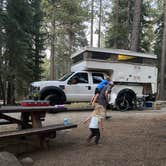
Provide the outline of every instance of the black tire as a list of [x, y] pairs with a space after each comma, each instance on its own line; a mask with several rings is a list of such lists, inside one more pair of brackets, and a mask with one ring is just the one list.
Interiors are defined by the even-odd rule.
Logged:
[[123, 112], [128, 110], [129, 108], [129, 103], [127, 99], [121, 99], [118, 103], [118, 110], [122, 111]]
[[[124, 111], [128, 110], [132, 110], [135, 106], [137, 104], [133, 103], [137, 100], [134, 99], [136, 99], [136, 95], [134, 91], [130, 89], [124, 89], [120, 91], [117, 96], [116, 101], [116, 108], [119, 110], [123, 110], [121, 111], [125, 110]], [[124, 109], [122, 108], [120, 107], [122, 106], [120, 106], [123, 99], [126, 99], [127, 100], [126, 105], [126, 107], [129, 107]]]
[[55, 94], [50, 94], [44, 98], [46, 99], [44, 100], [48, 100], [50, 102], [50, 106], [51, 104], [52, 106], [58, 104], [64, 104], [64, 102], [61, 98], [61, 97]]

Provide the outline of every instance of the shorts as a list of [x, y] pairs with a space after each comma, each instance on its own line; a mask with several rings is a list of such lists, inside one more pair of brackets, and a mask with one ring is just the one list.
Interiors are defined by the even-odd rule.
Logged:
[[96, 88], [95, 91], [95, 95], [101, 92], [101, 89]]

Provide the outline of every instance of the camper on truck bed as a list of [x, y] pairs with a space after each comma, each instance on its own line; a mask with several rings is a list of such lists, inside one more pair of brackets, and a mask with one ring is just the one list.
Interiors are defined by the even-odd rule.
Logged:
[[[110, 104], [114, 107], [118, 109], [122, 101], [125, 97], [131, 109], [133, 106], [133, 100], [138, 96], [153, 94], [157, 93], [157, 69], [156, 64], [157, 56], [152, 54], [148, 54], [131, 51], [127, 50], [115, 49], [93, 48], [87, 47], [77, 52], [71, 56], [72, 64], [71, 68], [71, 72], [67, 74], [63, 77], [57, 81], [45, 81], [33, 82], [31, 85], [31, 93], [34, 89], [38, 89], [40, 96], [40, 100], [50, 100], [51, 105], [60, 104], [68, 102], [74, 102], [87, 101], [89, 102], [94, 94], [95, 89], [97, 85], [102, 80], [109, 76], [114, 81], [115, 85], [112, 91], [110, 98]], [[78, 80], [73, 84], [73, 79]]]

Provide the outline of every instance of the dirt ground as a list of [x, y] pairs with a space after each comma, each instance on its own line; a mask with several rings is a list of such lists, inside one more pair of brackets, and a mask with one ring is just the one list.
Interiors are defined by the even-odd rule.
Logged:
[[[34, 166], [102, 166], [166, 166], [166, 108], [161, 110], [130, 111], [126, 112], [122, 112], [112, 111], [107, 113], [113, 117], [109, 120], [104, 120], [104, 131], [101, 135], [101, 145], [97, 146], [92, 143], [89, 147], [85, 141], [89, 133], [88, 124], [81, 125], [77, 128], [65, 131], [61, 131], [57, 133], [57, 137], [54, 139], [49, 141], [49, 149], [33, 149], [33, 151], [27, 148], [24, 153], [18, 153], [17, 157], [20, 159], [24, 157], [31, 157], [34, 161]], [[64, 118], [68, 118], [69, 122], [78, 123], [83, 119], [91, 113], [89, 112], [71, 112], [69, 113], [48, 114], [45, 124], [50, 124], [62, 122]], [[4, 146], [6, 142], [9, 145], [9, 140], [5, 140], [5, 142], [0, 142], [0, 146], [1, 150], [11, 150], [11, 146]], [[21, 146], [31, 147], [26, 145], [21, 142], [15, 141], [15, 150], [18, 152], [18, 147], [20, 151]], [[12, 142], [10, 139], [10, 144]]]

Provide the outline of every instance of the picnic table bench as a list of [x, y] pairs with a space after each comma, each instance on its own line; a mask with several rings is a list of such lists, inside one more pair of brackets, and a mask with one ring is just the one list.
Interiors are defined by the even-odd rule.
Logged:
[[[63, 130], [64, 130], [77, 127], [77, 125], [76, 124], [72, 124], [70, 123], [66, 125], [62, 124], [56, 124], [48, 126], [44, 126], [42, 125], [42, 121], [45, 121], [46, 112], [54, 111], [55, 109], [55, 107], [51, 106], [33, 106], [29, 107], [19, 106], [5, 106], [0, 108], [0, 125], [15, 124], [16, 124], [19, 126], [19, 130], [11, 131], [0, 132], [0, 138], [7, 138], [20, 136], [35, 135], [37, 136], [37, 141], [40, 145], [38, 146], [43, 146], [45, 143], [45, 137], [52, 133], [54, 133], [54, 135], [56, 135], [56, 131]], [[19, 113], [21, 114], [21, 118], [19, 119], [12, 116], [11, 113]]]
[[12, 131], [1, 132], [0, 134], [0, 138], [4, 138], [13, 137], [20, 136], [33, 135], [38, 133], [39, 134], [43, 134], [55, 132], [61, 130], [63, 130], [73, 128], [78, 126], [75, 124], [66, 124], [68, 125], [60, 124], [54, 124], [56, 125], [43, 126], [45, 127], [37, 128], [32, 128], [20, 130]]

